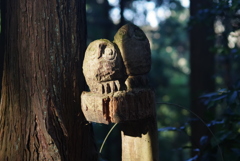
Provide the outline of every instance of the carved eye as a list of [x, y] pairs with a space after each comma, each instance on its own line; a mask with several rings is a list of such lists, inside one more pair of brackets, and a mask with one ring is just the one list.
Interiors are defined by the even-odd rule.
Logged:
[[134, 35], [133, 35], [136, 39], [141, 40], [145, 40], [146, 37], [143, 31], [142, 31], [137, 28], [137, 29], [134, 30]]
[[109, 60], [113, 60], [114, 59], [116, 54], [112, 49], [107, 47], [107, 49], [106, 47], [102, 56], [103, 58]]

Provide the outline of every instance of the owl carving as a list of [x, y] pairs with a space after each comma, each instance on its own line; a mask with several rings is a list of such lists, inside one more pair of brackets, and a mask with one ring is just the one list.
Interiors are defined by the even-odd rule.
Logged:
[[132, 76], [141, 75], [145, 74], [149, 72], [151, 67], [151, 54], [149, 41], [143, 31], [138, 27], [132, 24], [126, 24], [120, 28], [114, 37], [114, 43], [116, 43], [120, 51], [126, 70], [127, 75]]
[[87, 83], [89, 87], [92, 92], [103, 93], [101, 94], [117, 91], [121, 89], [123, 85], [122, 85], [126, 78], [125, 70], [121, 56], [118, 47], [113, 43], [108, 40], [104, 39], [99, 39], [101, 40], [96, 40], [89, 44], [88, 48], [86, 49], [85, 56], [83, 63], [83, 73], [85, 77]]
[[154, 95], [151, 89], [148, 88], [148, 83], [146, 74], [150, 71], [151, 63], [151, 55], [149, 42], [143, 31], [138, 27], [132, 24], [127, 24], [120, 28], [114, 37], [114, 42], [104, 39], [96, 40], [89, 44], [86, 50], [83, 65], [83, 73], [90, 90], [90, 92], [83, 91], [81, 98], [81, 104], [83, 112], [88, 121], [103, 123], [114, 123], [132, 120], [137, 120], [148, 117], [153, 115], [154, 103]]

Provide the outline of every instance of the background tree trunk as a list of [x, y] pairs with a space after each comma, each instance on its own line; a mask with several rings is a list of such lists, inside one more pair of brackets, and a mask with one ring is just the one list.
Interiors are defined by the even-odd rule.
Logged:
[[2, 86], [2, 94], [0, 108], [0, 160], [7, 160], [11, 161], [20, 160], [34, 161], [35, 160], [60, 160], [64, 161], [69, 160], [73, 161], [80, 160], [96, 160], [95, 149], [92, 137], [92, 132], [91, 127], [86, 121], [80, 109], [80, 94], [85, 85], [84, 78], [81, 71], [86, 36], [85, 7], [85, 0], [43, 0], [39, 1], [25, 0], [5, 0], [6, 6], [2, 6], [6, 11], [6, 26], [4, 26], [5, 40], [5, 56]]
[[[0, 23], [1, 30], [0, 35], [0, 52], [1, 50], [0, 55], [0, 81], [1, 83], [2, 81], [3, 70], [4, 54], [4, 33], [2, 31], [6, 29], [4, 29], [5, 25], [3, 19], [5, 16], [5, 8], [1, 6], [5, 6], [5, 1], [1, 0], [0, 1], [0, 13], [1, 11], [0, 15], [1, 13], [0, 17], [1, 21], [0, 20], [1, 25]], [[0, 82], [0, 90], [1, 92], [2, 86], [2, 85]], [[0, 97], [1, 97], [1, 93], [0, 92]]]
[[120, 6], [120, 20], [119, 25], [118, 23], [119, 28], [123, 26], [124, 24], [125, 26], [126, 21], [124, 17], [124, 12], [126, 4], [127, 1], [125, 0], [120, 0], [119, 4]]
[[[212, 1], [206, 0], [191, 0], [190, 9], [190, 13], [193, 18], [196, 18], [194, 22], [192, 23], [190, 33], [190, 64], [191, 68], [190, 81], [190, 85], [191, 109], [193, 112], [204, 120], [206, 120], [206, 116], [207, 110], [205, 106], [198, 100], [200, 96], [205, 93], [214, 91], [215, 87], [215, 84], [213, 76], [214, 74], [214, 54], [210, 52], [210, 50], [214, 43], [213, 37], [214, 33], [213, 26], [214, 18], [206, 15], [209, 13], [205, 12], [201, 16], [199, 11], [205, 9], [208, 11], [207, 9], [211, 8], [212, 4]], [[192, 133], [192, 143], [195, 148], [202, 148], [200, 141], [201, 137], [205, 135], [209, 135], [209, 132], [205, 125], [199, 120], [197, 121], [192, 121], [191, 127]], [[203, 18], [205, 15], [205, 19]]]

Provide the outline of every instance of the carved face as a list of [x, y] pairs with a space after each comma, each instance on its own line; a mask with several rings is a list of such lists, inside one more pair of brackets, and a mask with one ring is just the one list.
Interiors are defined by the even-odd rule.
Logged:
[[[122, 80], [125, 78], [123, 62], [120, 54], [118, 49], [116, 45], [108, 40], [104, 39], [100, 39], [93, 42], [89, 45], [85, 53], [85, 56], [83, 64], [83, 72], [86, 79], [86, 81], [91, 91], [95, 91], [97, 92], [104, 93], [108, 91], [113, 91], [112, 87], [113, 88], [117, 87], [116, 88], [115, 91], [119, 85], [119, 83], [111, 84], [106, 82], [111, 81], [115, 81]], [[106, 88], [104, 87], [107, 86]]]
[[149, 72], [151, 67], [151, 54], [149, 41], [143, 31], [138, 27], [132, 24], [127, 24], [120, 28], [114, 37], [114, 41], [117, 45], [118, 46], [126, 68], [126, 73], [131, 76], [145, 74]]

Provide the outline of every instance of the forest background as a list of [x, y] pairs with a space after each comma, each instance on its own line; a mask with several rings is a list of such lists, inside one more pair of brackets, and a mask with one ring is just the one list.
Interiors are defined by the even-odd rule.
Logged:
[[[240, 12], [239, 8], [240, 2], [228, 0], [200, 1], [170, 0], [94, 0], [92, 1], [87, 1], [86, 9], [87, 13], [88, 43], [94, 40], [102, 38], [113, 40], [113, 36], [120, 27], [126, 23], [133, 23], [139, 26], [147, 35], [151, 44], [152, 56], [152, 68], [149, 75], [151, 86], [155, 91], [157, 104], [156, 103], [159, 137], [160, 160], [166, 161], [203, 160], [238, 160], [240, 156], [240, 145], [239, 141], [240, 125], [239, 95], [240, 83], [238, 74], [240, 69], [239, 63], [240, 31]], [[103, 149], [101, 160], [118, 160], [115, 158], [121, 158], [121, 141], [119, 129], [116, 127], [110, 135]], [[99, 149], [111, 126], [107, 125], [93, 124], [96, 141]]]

